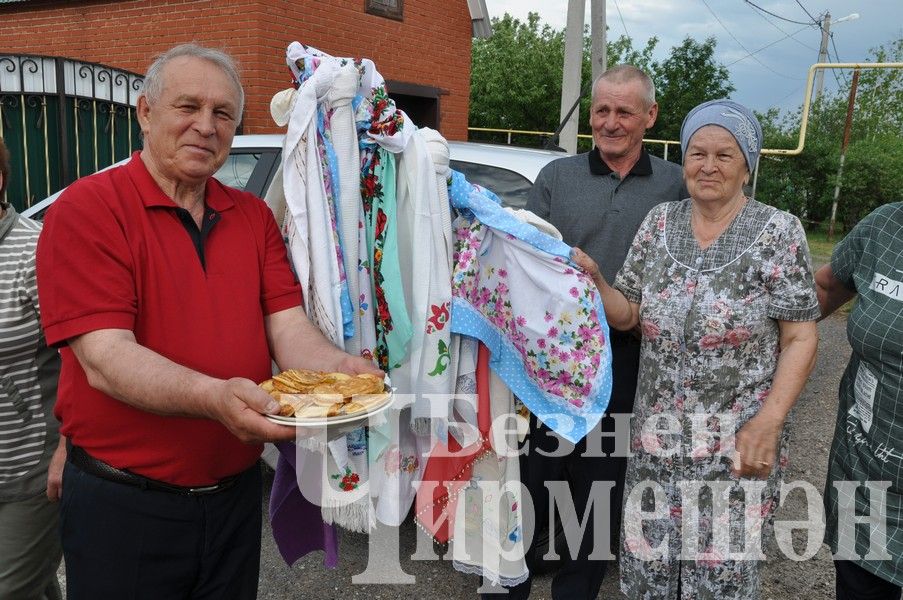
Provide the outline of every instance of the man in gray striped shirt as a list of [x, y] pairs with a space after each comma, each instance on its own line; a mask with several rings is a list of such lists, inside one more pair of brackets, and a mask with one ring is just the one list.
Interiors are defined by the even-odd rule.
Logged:
[[[35, 270], [35, 252], [41, 224], [18, 215], [13, 207], [4, 201], [10, 170], [8, 150], [0, 138], [0, 533], [0, 599], [61, 598], [56, 575], [61, 556], [58, 522], [59, 481], [66, 447], [58, 442], [58, 424], [53, 414], [60, 362], [57, 351], [46, 346], [40, 325]], [[48, 478], [50, 464], [53, 475]]]

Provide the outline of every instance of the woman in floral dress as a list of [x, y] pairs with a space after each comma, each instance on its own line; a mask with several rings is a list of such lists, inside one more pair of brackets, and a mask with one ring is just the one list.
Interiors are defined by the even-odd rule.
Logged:
[[729, 100], [715, 100], [696, 107], [685, 118], [681, 132], [685, 180], [691, 197], [681, 202], [661, 204], [651, 210], [637, 234], [613, 288], [605, 282], [593, 260], [576, 248], [573, 259], [592, 275], [602, 294], [609, 325], [625, 331], [639, 325], [642, 331], [641, 361], [627, 472], [621, 559], [621, 588], [628, 598], [698, 599], [759, 598], [758, 566], [763, 558], [761, 532], [777, 506], [783, 470], [787, 462], [787, 417], [813, 367], [817, 342], [815, 320], [819, 315], [805, 235], [797, 218], [744, 196], [743, 189], [761, 151], [762, 131], [751, 111]]

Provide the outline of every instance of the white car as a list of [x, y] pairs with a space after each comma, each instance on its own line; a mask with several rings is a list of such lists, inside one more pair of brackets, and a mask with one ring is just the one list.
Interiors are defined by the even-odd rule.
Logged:
[[[470, 182], [484, 186], [498, 195], [506, 206], [521, 208], [525, 207], [528, 192], [542, 167], [553, 160], [567, 155], [560, 152], [467, 142], [449, 142], [451, 168], [463, 173]], [[280, 163], [283, 136], [278, 134], [235, 136], [229, 158], [214, 176], [223, 184], [249, 191], [262, 198], [266, 198], [266, 194]], [[58, 192], [33, 205], [23, 212], [24, 216], [40, 220], [45, 212], [61, 192]], [[117, 162], [114, 166], [124, 163], [127, 159]]]

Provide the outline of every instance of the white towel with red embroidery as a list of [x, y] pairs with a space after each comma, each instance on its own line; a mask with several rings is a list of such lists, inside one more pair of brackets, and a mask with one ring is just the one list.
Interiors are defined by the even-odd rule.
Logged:
[[[430, 416], [430, 398], [449, 398], [454, 391], [455, 377], [452, 366], [450, 321], [451, 289], [451, 258], [448, 254], [446, 240], [452, 237], [448, 202], [442, 203], [436, 183], [436, 173], [427, 144], [428, 130], [418, 129], [400, 156], [398, 164], [397, 201], [399, 258], [406, 302], [414, 331], [407, 360], [392, 372], [392, 378], [400, 393], [414, 395], [413, 419]], [[447, 405], [443, 410], [433, 411], [433, 416], [442, 420], [447, 419]]]

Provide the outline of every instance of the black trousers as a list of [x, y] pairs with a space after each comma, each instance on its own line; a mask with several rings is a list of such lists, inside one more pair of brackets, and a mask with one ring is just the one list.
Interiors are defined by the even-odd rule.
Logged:
[[868, 571], [852, 561], [836, 560], [834, 564], [836, 572], [836, 600], [899, 600], [901, 596], [901, 586], [896, 585]]
[[61, 505], [61, 533], [66, 572], [67, 599], [72, 600], [168, 599], [254, 599], [257, 594], [260, 554], [262, 478], [258, 465], [239, 475], [235, 485], [218, 493], [204, 496], [189, 496], [167, 492], [146, 490], [96, 477], [67, 462], [64, 469]]
[[[618, 546], [626, 457], [611, 457], [616, 442], [609, 436], [602, 437], [602, 456], [597, 452], [586, 453], [586, 437], [574, 446], [561, 438], [531, 415], [528, 451], [520, 456], [521, 480], [532, 498], [535, 520], [525, 515], [525, 534], [532, 540], [526, 556], [527, 565], [532, 574], [541, 556], [537, 556], [536, 522], [543, 524], [548, 517], [549, 495], [546, 481], [567, 481], [573, 500], [577, 518], [587, 522], [579, 549], [571, 549], [562, 555], [562, 565], [555, 575], [552, 584], [552, 597], [556, 600], [596, 599], [605, 574], [606, 562], [588, 558], [592, 554], [605, 554], [606, 545], [614, 552]], [[615, 425], [610, 413], [632, 413], [637, 381], [640, 341], [629, 335], [612, 332], [613, 386], [607, 414], [597, 426], [603, 432], [613, 432]], [[611, 538], [607, 540], [594, 540], [593, 525], [596, 510], [608, 510]], [[594, 481], [613, 481], [615, 485], [609, 497], [597, 498], [585, 519], [584, 515]], [[507, 590], [510, 600], [529, 598], [533, 576], [526, 581]], [[485, 598], [502, 598], [495, 594], [484, 594]], [[558, 447], [570, 449], [565, 455]]]

